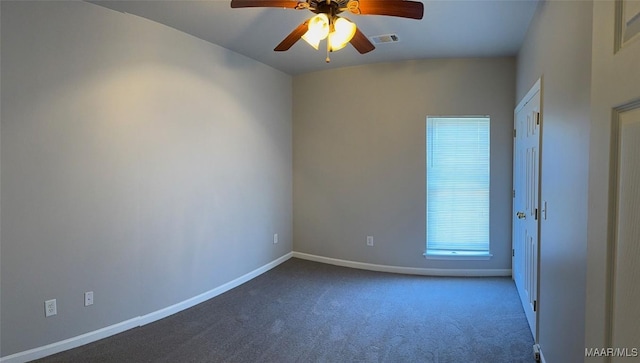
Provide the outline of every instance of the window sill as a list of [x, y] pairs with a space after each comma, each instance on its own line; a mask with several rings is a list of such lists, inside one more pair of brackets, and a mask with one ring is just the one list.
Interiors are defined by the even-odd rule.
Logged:
[[488, 252], [459, 251], [427, 251], [424, 255], [426, 259], [441, 260], [488, 260], [493, 256]]

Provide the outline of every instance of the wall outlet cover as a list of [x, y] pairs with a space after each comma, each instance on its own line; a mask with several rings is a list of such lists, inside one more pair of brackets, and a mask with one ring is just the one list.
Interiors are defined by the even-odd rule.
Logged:
[[367, 236], [367, 241], [366, 239], [367, 246], [374, 246], [374, 243], [373, 236]]
[[56, 299], [51, 299], [44, 302], [45, 310], [45, 317], [48, 317], [53, 316], [57, 314], [57, 306]]
[[93, 305], [94, 301], [94, 296], [93, 291], [89, 291], [84, 293], [84, 306], [88, 306]]

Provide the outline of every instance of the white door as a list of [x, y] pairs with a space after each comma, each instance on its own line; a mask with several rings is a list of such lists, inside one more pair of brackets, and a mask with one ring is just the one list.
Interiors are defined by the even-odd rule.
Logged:
[[537, 319], [538, 265], [538, 255], [539, 247], [538, 230], [540, 211], [539, 205], [540, 147], [540, 128], [541, 124], [540, 101], [540, 81], [538, 81], [517, 107], [515, 111], [514, 124], [513, 184], [513, 217], [512, 264], [513, 276], [533, 337], [537, 341], [536, 323]]

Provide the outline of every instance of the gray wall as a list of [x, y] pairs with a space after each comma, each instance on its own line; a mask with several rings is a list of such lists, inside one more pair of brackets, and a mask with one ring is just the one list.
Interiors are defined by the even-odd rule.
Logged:
[[[405, 267], [465, 269], [511, 269], [512, 138], [515, 85], [515, 58], [493, 59], [446, 59], [370, 65], [317, 72], [294, 77], [293, 127], [294, 173], [294, 251], [353, 261]], [[425, 120], [427, 115], [485, 115], [491, 115], [491, 250], [493, 258], [487, 261], [454, 261], [426, 260], [423, 256], [425, 244]], [[375, 247], [366, 247], [366, 235], [374, 235]]]
[[[291, 142], [292, 78], [264, 65], [156, 23], [82, 2], [2, 2], [1, 188], [1, 356], [5, 356], [72, 337], [164, 308], [219, 286], [292, 251], [292, 155]], [[59, 315], [45, 319], [43, 301], [57, 298]], [[95, 291], [95, 305], [83, 308], [83, 291]], [[280, 244], [272, 244], [272, 233], [279, 233]]]
[[542, 109], [543, 117], [541, 174], [541, 200], [548, 202], [548, 218], [541, 221], [540, 247], [539, 340], [546, 362], [578, 362], [584, 359], [586, 253], [587, 227], [587, 200], [590, 115], [591, 49], [592, 3], [587, 1], [546, 1], [541, 3], [533, 20], [518, 58], [517, 89], [517, 101], [522, 98], [539, 77], [543, 77]]

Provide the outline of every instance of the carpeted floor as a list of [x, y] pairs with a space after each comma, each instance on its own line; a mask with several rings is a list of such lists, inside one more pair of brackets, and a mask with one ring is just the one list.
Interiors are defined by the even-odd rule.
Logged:
[[533, 341], [513, 281], [509, 278], [448, 278], [401, 275], [351, 269], [296, 259], [291, 259], [272, 270], [226, 293], [192, 308], [151, 324], [99, 341], [45, 358], [38, 362], [413, 362], [496, 363], [534, 362], [532, 354]]

